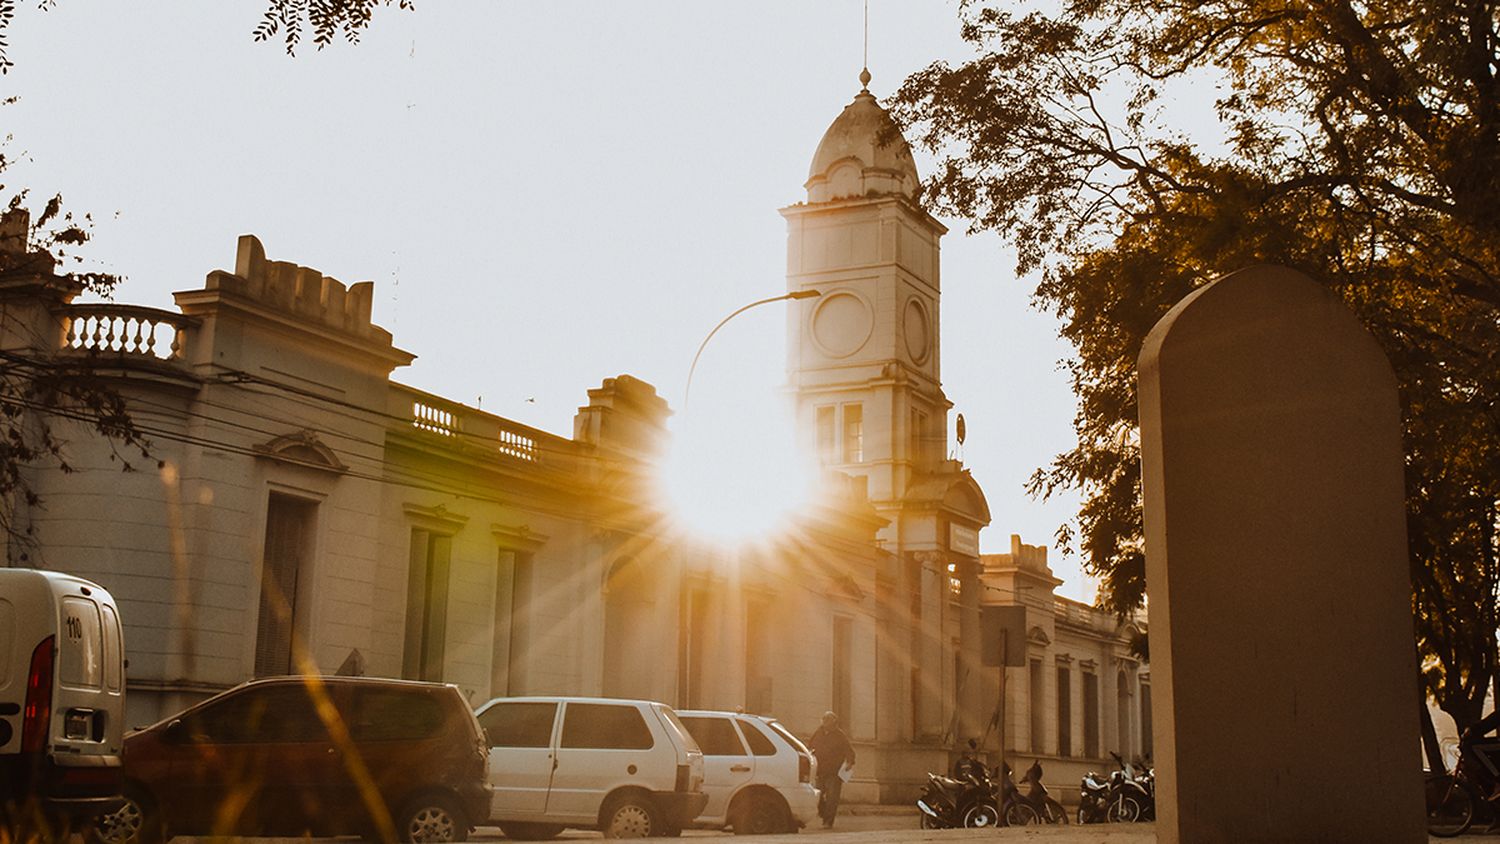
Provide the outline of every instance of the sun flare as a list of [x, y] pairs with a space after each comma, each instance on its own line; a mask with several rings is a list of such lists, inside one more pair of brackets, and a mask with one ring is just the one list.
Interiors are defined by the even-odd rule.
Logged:
[[738, 544], [774, 538], [810, 500], [814, 477], [808, 462], [798, 453], [790, 415], [765, 405], [757, 412], [745, 412], [742, 407], [714, 414], [695, 415], [680, 424], [673, 434], [672, 448], [663, 467], [662, 486], [677, 528], [709, 541]]

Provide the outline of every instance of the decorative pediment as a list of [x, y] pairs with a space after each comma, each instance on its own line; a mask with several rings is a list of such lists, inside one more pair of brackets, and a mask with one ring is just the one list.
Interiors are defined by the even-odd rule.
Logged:
[[505, 525], [497, 523], [492, 523], [490, 528], [501, 549], [529, 553], [535, 553], [550, 537], [531, 530], [527, 525]]
[[830, 577], [830, 594], [857, 602], [864, 600], [865, 594], [852, 576], [847, 573], [843, 573]]
[[305, 429], [296, 433], [277, 437], [264, 444], [257, 445], [252, 448], [258, 455], [282, 462], [341, 474], [348, 471], [348, 467], [339, 460], [334, 451], [321, 441], [316, 432], [310, 429]]
[[1051, 644], [1051, 639], [1043, 628], [1039, 626], [1033, 626], [1027, 632], [1027, 641], [1031, 643], [1045, 646]]
[[943, 506], [945, 510], [966, 516], [982, 526], [988, 524], [991, 520], [990, 511], [985, 497], [979, 485], [966, 469], [951, 485], [943, 499]]
[[467, 524], [468, 516], [449, 512], [445, 505], [425, 506], [412, 503], [403, 503], [403, 510], [416, 528], [428, 530], [443, 535], [455, 535]]

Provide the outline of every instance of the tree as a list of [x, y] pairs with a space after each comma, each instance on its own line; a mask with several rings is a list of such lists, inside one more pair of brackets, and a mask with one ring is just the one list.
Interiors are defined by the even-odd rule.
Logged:
[[[1405, 430], [1408, 523], [1417, 639], [1428, 689], [1462, 727], [1474, 720], [1496, 670], [1497, 504], [1500, 500], [1500, 212], [1500, 24], [1493, 0], [1275, 2], [1271, 0], [1141, 3], [1130, 0], [1069, 0], [1057, 14], [1015, 14], [979, 1], [962, 5], [962, 33], [977, 55], [961, 65], [935, 64], [908, 77], [895, 99], [894, 115], [941, 163], [927, 186], [929, 202], [1017, 245], [1020, 273], [1038, 272], [1037, 304], [1056, 313], [1077, 353], [1069, 368], [1078, 403], [1075, 446], [1032, 477], [1036, 495], [1078, 487], [1085, 495], [1075, 526], [1059, 528], [1060, 544], [1078, 547], [1090, 572], [1102, 578], [1101, 602], [1121, 614], [1142, 604], [1144, 589], [1135, 361], [1146, 333], [1186, 293], [1223, 273], [1257, 261], [1289, 265], [1324, 283], [1345, 301], [1381, 343], [1399, 378]], [[1218, 93], [1208, 131], [1190, 135], [1173, 124], [1172, 95], [1209, 88]]]
[[[314, 45], [320, 50], [332, 43], [336, 37], [342, 36], [348, 43], [357, 43], [361, 34], [368, 26], [377, 6], [390, 6], [393, 0], [267, 0], [260, 23], [253, 28], [252, 35], [256, 41], [266, 41], [281, 35], [288, 55], [295, 55], [305, 33], [311, 31]], [[15, 15], [16, 0], [0, 0], [0, 73], [6, 73], [13, 63], [7, 57], [9, 26]], [[414, 0], [394, 0], [399, 8], [405, 11], [412, 8]], [[44, 10], [54, 6], [57, 0], [39, 0], [39, 7]]]
[[[13, 340], [0, 349], [0, 534], [16, 563], [29, 560], [31, 528], [17, 513], [41, 505], [27, 474], [34, 467], [50, 465], [64, 472], [72, 471], [65, 453], [66, 444], [54, 424], [58, 419], [75, 420], [106, 439], [115, 450], [111, 456], [128, 472], [132, 467], [126, 453], [149, 457], [148, 445], [134, 426], [123, 398], [96, 370], [90, 357], [56, 357], [56, 338], [32, 337], [32, 322], [7, 307], [0, 316], [5, 322], [2, 335]], [[121, 280], [114, 274], [89, 270], [78, 251], [90, 238], [91, 219], [63, 210], [61, 194], [48, 199], [34, 221], [26, 209], [30, 193], [22, 188], [10, 193], [0, 214], [0, 293], [13, 303], [17, 294], [36, 302], [70, 299], [81, 291], [107, 296]], [[4, 145], [0, 145], [0, 180], [4, 178], [13, 160]], [[8, 192], [1, 180], [0, 197]]]

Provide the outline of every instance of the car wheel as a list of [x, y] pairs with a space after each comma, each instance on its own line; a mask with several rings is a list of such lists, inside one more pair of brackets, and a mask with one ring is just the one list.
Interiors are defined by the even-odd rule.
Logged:
[[444, 794], [426, 794], [412, 801], [396, 820], [396, 832], [398, 840], [415, 844], [439, 844], [443, 842], [462, 842], [467, 840], [469, 829], [468, 821], [452, 799]]
[[166, 840], [162, 818], [153, 801], [138, 788], [126, 787], [124, 794], [124, 801], [115, 811], [103, 814], [94, 819], [86, 837], [93, 844], [160, 844]]
[[641, 838], [661, 835], [666, 827], [654, 802], [644, 795], [627, 794], [612, 799], [601, 814], [601, 831], [605, 838], [615, 839], [628, 838]]
[[765, 795], [749, 795], [736, 807], [730, 822], [736, 835], [764, 835], [785, 832], [791, 825], [784, 807], [776, 801]]
[[561, 825], [527, 822], [513, 822], [500, 824], [500, 829], [506, 837], [516, 840], [539, 841], [549, 840], [559, 835], [565, 828]]

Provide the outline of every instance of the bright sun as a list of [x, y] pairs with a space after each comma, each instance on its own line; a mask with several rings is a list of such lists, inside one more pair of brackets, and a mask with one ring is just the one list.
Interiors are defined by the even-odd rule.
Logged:
[[677, 527], [706, 540], [724, 543], [740, 543], [772, 538], [810, 499], [813, 479], [808, 462], [799, 455], [789, 415], [773, 401], [748, 409], [740, 402], [715, 412], [702, 405], [693, 407], [692, 415], [675, 419], [671, 450], [665, 462], [662, 481]]

